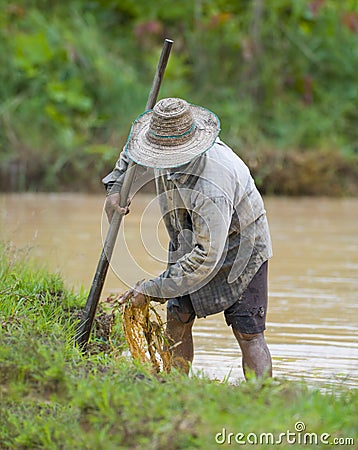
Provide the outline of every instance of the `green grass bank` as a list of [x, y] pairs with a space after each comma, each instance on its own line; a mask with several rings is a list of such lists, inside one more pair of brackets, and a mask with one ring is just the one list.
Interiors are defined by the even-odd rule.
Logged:
[[7, 449], [80, 449], [116, 449], [205, 449], [242, 447], [244, 442], [252, 448], [328, 448], [328, 444], [341, 443], [340, 448], [357, 448], [357, 417], [358, 391], [338, 386], [325, 391], [309, 388], [305, 385], [282, 380], [275, 380], [264, 384], [252, 381], [235, 386], [198, 377], [186, 378], [177, 373], [155, 376], [146, 368], [127, 360], [121, 353], [124, 347], [119, 322], [113, 324], [110, 344], [108, 340], [107, 313], [100, 311], [97, 315], [95, 330], [88, 353], [83, 356], [73, 344], [75, 325], [79, 307], [84, 305], [86, 294], [68, 291], [59, 276], [50, 273], [27, 260], [21, 252], [14, 253], [2, 246], [0, 267], [0, 449]]

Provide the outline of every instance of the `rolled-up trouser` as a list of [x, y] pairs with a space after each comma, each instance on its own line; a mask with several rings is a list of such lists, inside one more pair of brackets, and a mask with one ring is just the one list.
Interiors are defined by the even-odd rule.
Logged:
[[[225, 319], [228, 326], [232, 326], [237, 332], [248, 334], [255, 334], [263, 332], [266, 327], [266, 317], [268, 301], [268, 260], [261, 266], [252, 279], [247, 288], [236, 302], [224, 311]], [[169, 299], [167, 305], [167, 310], [168, 318], [174, 319], [186, 324], [192, 322], [196, 316], [189, 294], [184, 296]]]

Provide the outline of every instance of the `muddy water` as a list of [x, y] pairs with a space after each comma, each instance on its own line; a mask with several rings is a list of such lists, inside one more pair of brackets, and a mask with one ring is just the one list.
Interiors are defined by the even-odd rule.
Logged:
[[[304, 379], [313, 384], [339, 383], [358, 388], [358, 293], [358, 199], [341, 200], [321, 199], [285, 199], [267, 198], [266, 203], [274, 246], [274, 257], [270, 263], [270, 303], [266, 336], [273, 358], [274, 373], [277, 378]], [[101, 249], [102, 239], [108, 226], [102, 216], [103, 196], [36, 194], [0, 195], [0, 238], [9, 240], [52, 270], [61, 272], [68, 284], [78, 289], [82, 286], [87, 290], [91, 283]], [[159, 273], [165, 266], [167, 239], [155, 199], [148, 195], [140, 195], [133, 200], [130, 214], [124, 220], [104, 290], [103, 297], [113, 292], [122, 292], [127, 285]], [[198, 320], [194, 328], [195, 356], [193, 369], [215, 378], [236, 381], [242, 379], [240, 354], [236, 343], [221, 314], [210, 318]]]

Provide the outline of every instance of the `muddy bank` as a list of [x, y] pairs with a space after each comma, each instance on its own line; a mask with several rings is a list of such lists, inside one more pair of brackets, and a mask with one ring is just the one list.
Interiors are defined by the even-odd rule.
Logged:
[[[307, 195], [312, 196], [358, 196], [358, 154], [343, 155], [339, 150], [282, 150], [271, 148], [256, 149], [244, 148], [238, 154], [248, 165], [262, 194], [289, 196]], [[47, 166], [42, 166], [40, 161], [14, 160], [0, 166], [0, 191], [7, 192], [17, 191], [54, 192], [80, 192], [105, 193], [100, 179], [111, 170], [115, 162], [117, 155], [113, 155], [113, 164], [106, 164], [90, 155], [82, 155], [80, 166], [76, 160], [68, 161], [62, 171], [57, 174], [56, 179], [49, 180]], [[150, 183], [141, 189], [145, 192], [155, 192], [154, 183]]]
[[273, 149], [266, 149], [258, 152], [249, 150], [243, 152], [242, 157], [249, 166], [258, 186], [263, 194], [270, 195], [301, 196], [358, 196], [358, 155], [345, 156], [341, 152], [332, 150], [321, 150], [289, 151]]

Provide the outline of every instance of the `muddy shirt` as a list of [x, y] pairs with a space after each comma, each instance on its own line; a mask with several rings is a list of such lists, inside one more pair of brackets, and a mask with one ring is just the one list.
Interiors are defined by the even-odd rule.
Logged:
[[[141, 286], [141, 291], [150, 296], [164, 299], [189, 294], [197, 316], [202, 317], [225, 310], [238, 300], [261, 265], [272, 256], [271, 242], [264, 204], [246, 165], [227, 145], [218, 139], [214, 146], [188, 164], [175, 169], [154, 169], [157, 192], [162, 215], [170, 238], [170, 244], [167, 270], [157, 277], [147, 281]], [[118, 180], [116, 190], [120, 189], [122, 177], [128, 160], [123, 151], [114, 171], [102, 181], [109, 186]]]

